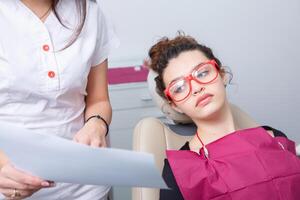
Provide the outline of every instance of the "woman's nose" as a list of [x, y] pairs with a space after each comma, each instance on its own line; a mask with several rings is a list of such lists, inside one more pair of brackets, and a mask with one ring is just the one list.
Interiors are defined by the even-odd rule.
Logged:
[[191, 88], [192, 86], [191, 91], [193, 92], [191, 92], [193, 96], [195, 96], [204, 91], [205, 89], [205, 87], [202, 87], [204, 86], [195, 81], [191, 81]]

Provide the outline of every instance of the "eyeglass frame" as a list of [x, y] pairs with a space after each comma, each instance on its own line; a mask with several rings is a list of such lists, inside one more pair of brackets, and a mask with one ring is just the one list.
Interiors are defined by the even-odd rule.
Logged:
[[[180, 79], [170, 83], [166, 88], [164, 91], [164, 93], [167, 99], [171, 102], [180, 102], [186, 100], [191, 94], [192, 89], [191, 80], [193, 80], [200, 84], [206, 85], [214, 81], [215, 81], [219, 74], [220, 68], [216, 61], [214, 59], [198, 64], [192, 71], [188, 76], [185, 76], [181, 78]], [[188, 82], [189, 86], [189, 93], [183, 99], [179, 100], [172, 99], [170, 92], [170, 88], [180, 80], [185, 80]], [[205, 65], [207, 64], [212, 64], [212, 65], [217, 72], [216, 76], [210, 81], [205, 83], [202, 82], [198, 80], [193, 76], [195, 72]]]

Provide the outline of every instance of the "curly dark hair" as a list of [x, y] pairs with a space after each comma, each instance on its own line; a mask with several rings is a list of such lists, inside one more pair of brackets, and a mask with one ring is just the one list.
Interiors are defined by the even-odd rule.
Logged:
[[199, 44], [193, 37], [189, 36], [179, 33], [180, 34], [173, 39], [166, 37], [161, 38], [156, 44], [151, 47], [148, 54], [150, 58], [150, 61], [148, 67], [158, 73], [158, 75], [155, 79], [156, 83], [156, 89], [159, 95], [166, 99], [166, 96], [164, 95], [164, 91], [166, 87], [163, 81], [163, 73], [168, 64], [171, 59], [179, 56], [183, 52], [194, 50], [198, 50], [204, 54], [207, 58], [215, 60], [219, 67], [219, 71], [224, 72], [222, 65], [219, 59], [215, 57], [211, 49], [203, 44]]

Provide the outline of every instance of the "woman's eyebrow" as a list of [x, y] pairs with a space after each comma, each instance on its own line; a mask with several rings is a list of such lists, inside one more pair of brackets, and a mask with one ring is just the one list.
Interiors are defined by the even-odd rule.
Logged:
[[173, 83], [173, 82], [177, 82], [176, 81], [181, 79], [185, 77], [186, 76], [182, 76], [178, 77], [172, 80], [169, 84], [169, 85]]
[[[206, 62], [201, 62], [199, 63], [192, 68], [192, 70], [190, 70], [189, 74], [190, 74], [198, 67], [200, 66], [198, 65], [202, 65], [201, 64]], [[181, 76], [179, 77], [178, 77], [172, 80], [169, 84], [169, 85], [174, 82], [182, 78], [187, 77], [185, 76]]]
[[201, 62], [194, 66], [190, 73], [192, 73], [195, 69], [201, 65], [202, 64], [207, 62], [205, 61], [203, 62]]

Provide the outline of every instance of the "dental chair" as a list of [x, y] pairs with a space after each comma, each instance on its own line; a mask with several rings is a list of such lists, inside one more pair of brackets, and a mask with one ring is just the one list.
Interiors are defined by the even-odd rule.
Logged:
[[[150, 70], [148, 76], [148, 87], [153, 99], [169, 121], [163, 121], [156, 118], [145, 118], [138, 122], [134, 129], [133, 138], [133, 150], [150, 153], [154, 155], [155, 161], [158, 168], [162, 173], [163, 166], [166, 155], [165, 150], [178, 150], [184, 145], [186, 141], [190, 140], [196, 131], [196, 128], [191, 119], [185, 115], [177, 112], [162, 98], [156, 93], [154, 79], [157, 75], [154, 71]], [[250, 128], [260, 126], [251, 117], [235, 105], [231, 104], [231, 108], [235, 122], [240, 128]], [[132, 188], [132, 200], [159, 200], [159, 189], [141, 188]]]

